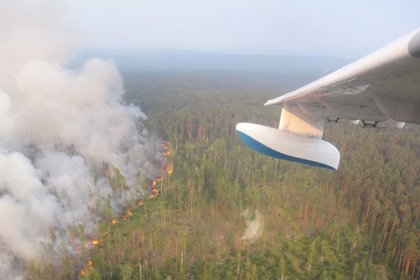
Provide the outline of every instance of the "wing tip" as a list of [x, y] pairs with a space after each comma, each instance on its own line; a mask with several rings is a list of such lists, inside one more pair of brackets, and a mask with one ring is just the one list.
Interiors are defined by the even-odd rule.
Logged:
[[268, 100], [264, 105], [264, 106], [268, 106], [272, 104], [272, 100]]
[[267, 101], [264, 105], [265, 106], [273, 105], [281, 102], [282, 101], [281, 98], [275, 98], [277, 99], [272, 99]]

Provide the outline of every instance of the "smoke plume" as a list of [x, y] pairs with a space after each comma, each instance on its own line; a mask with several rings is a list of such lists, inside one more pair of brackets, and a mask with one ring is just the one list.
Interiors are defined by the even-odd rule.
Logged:
[[258, 209], [254, 209], [256, 210], [254, 212], [248, 208], [240, 214], [246, 219], [246, 223], [247, 227], [241, 237], [242, 241], [243, 240], [248, 244], [250, 244], [260, 238], [263, 233], [264, 227], [264, 219], [262, 215]]
[[[52, 255], [57, 254], [63, 245], [68, 250], [77, 250], [70, 245], [71, 229], [83, 225], [85, 236], [93, 236], [106, 201], [110, 201], [114, 211], [118, 212], [127, 201], [142, 194], [139, 177], [152, 174], [158, 161], [157, 146], [149, 139], [142, 123], [145, 116], [138, 107], [122, 104], [123, 89], [121, 77], [112, 62], [92, 58], [76, 69], [69, 69], [64, 66], [70, 52], [71, 38], [66, 37], [70, 32], [63, 32], [65, 27], [59, 20], [60, 8], [55, 1], [0, 1], [0, 244], [0, 279], [25, 279], [24, 270], [27, 263], [40, 257], [45, 246], [52, 248]], [[121, 174], [124, 178], [122, 188], [118, 190], [112, 180]]]

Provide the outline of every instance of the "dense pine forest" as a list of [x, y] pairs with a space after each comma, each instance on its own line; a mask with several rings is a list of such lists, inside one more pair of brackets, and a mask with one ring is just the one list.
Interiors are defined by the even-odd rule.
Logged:
[[[162, 141], [162, 153], [164, 160], [161, 178], [138, 178], [144, 189], [143, 199], [132, 202], [122, 216], [106, 210], [96, 237], [90, 249], [76, 257], [63, 253], [61, 265], [33, 264], [28, 270], [31, 279], [276, 279], [420, 279], [420, 127], [413, 125], [397, 130], [385, 123], [378, 129], [363, 128], [344, 121], [326, 125], [324, 137], [341, 151], [341, 163], [338, 171], [334, 172], [274, 159], [258, 154], [241, 143], [234, 132], [236, 123], [246, 121], [277, 126], [281, 108], [261, 106], [265, 101], [284, 93], [314, 78], [311, 74], [297, 77], [264, 73], [220, 72], [203, 71], [198, 73], [180, 72], [128, 72], [123, 74], [127, 95], [127, 102], [139, 105], [148, 117], [146, 125], [151, 135]], [[110, 183], [123, 187], [124, 179], [117, 176]]]

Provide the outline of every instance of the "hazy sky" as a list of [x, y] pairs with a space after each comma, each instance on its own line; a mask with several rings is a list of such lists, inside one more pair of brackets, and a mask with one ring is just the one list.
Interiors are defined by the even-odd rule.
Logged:
[[80, 35], [78, 46], [83, 48], [128, 49], [180, 49], [237, 53], [275, 53], [298, 54], [318, 54], [336, 56], [356, 57], [370, 52], [420, 26], [420, 1], [416, 0], [303, 0], [286, 1], [280, 0], [65, 0], [67, 8], [66, 16]]

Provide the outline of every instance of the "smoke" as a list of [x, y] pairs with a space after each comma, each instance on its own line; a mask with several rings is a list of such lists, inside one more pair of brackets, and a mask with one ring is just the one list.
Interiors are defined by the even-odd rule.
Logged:
[[264, 223], [264, 219], [262, 215], [258, 209], [254, 210], [256, 211], [252, 211], [248, 208], [240, 214], [246, 219], [246, 223], [247, 227], [241, 237], [242, 241], [243, 240], [248, 244], [252, 243], [261, 237], [262, 233], [263, 233]]
[[[115, 213], [128, 201], [142, 194], [140, 176], [152, 176], [159, 164], [158, 145], [149, 139], [142, 123], [146, 116], [136, 106], [124, 105], [122, 98], [124, 92], [121, 78], [113, 62], [92, 58], [76, 69], [70, 69], [63, 66], [70, 52], [71, 40], [67, 36], [70, 32], [63, 32], [65, 27], [59, 20], [60, 8], [54, 1], [38, 1], [16, 1], [0, 2], [0, 225], [0, 279], [24, 279], [25, 264], [42, 256], [44, 246], [52, 247], [52, 255], [57, 255], [64, 245], [67, 250], [76, 252], [75, 244], [70, 244], [71, 229], [83, 226], [85, 237], [93, 236], [97, 224], [101, 219], [100, 211], [109, 200]], [[123, 183], [118, 182], [120, 173], [124, 177]]]

